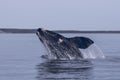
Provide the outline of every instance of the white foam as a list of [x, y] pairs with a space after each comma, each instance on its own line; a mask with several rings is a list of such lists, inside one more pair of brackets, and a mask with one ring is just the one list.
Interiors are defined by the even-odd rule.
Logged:
[[79, 49], [83, 55], [84, 58], [86, 59], [87, 58], [91, 59], [102, 58], [102, 59], [105, 58], [105, 57], [103, 53], [99, 47], [97, 45], [93, 44], [86, 49]]

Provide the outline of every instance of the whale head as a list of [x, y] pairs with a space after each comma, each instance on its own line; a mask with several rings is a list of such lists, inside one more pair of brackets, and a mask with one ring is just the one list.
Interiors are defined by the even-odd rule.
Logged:
[[47, 41], [51, 43], [62, 43], [63, 42], [63, 38], [64, 39], [66, 38], [62, 36], [63, 35], [60, 35], [57, 33], [47, 30], [43, 29], [44, 28], [40, 28], [36, 30], [38, 31], [36, 33], [39, 38], [41, 42]]

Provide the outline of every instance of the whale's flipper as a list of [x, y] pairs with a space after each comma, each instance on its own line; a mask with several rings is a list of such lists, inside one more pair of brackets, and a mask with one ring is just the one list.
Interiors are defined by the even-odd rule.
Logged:
[[92, 40], [86, 37], [71, 37], [73, 38], [68, 38], [70, 42], [73, 42], [78, 48], [85, 49], [87, 48], [94, 43]]

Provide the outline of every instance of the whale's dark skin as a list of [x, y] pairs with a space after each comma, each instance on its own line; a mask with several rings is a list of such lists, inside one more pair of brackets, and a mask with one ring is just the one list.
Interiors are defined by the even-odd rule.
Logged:
[[71, 37], [73, 38], [68, 38], [69, 41], [74, 43], [78, 48], [85, 49], [89, 47], [90, 45], [94, 43], [91, 39], [84, 37]]
[[[40, 40], [46, 47], [47, 44], [47, 49], [48, 47], [51, 52], [51, 54], [53, 54], [57, 59], [64, 58], [70, 59], [70, 56], [76, 58], [76, 59], [79, 58], [83, 58], [83, 56], [80, 51], [79, 48], [81, 49], [85, 49], [87, 48], [94, 43], [91, 39], [84, 37], [75, 37], [67, 38], [55, 32], [47, 30], [45, 30], [41, 28], [37, 29], [36, 33]], [[60, 52], [58, 53], [57, 51], [58, 51]], [[58, 49], [56, 50], [54, 49]]]

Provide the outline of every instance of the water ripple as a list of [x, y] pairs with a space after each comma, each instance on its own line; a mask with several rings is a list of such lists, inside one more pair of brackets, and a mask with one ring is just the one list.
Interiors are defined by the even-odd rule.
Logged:
[[80, 60], [82, 61], [74, 60], [52, 60], [48, 61], [41, 63], [37, 65], [38, 74], [37, 79], [40, 80], [92, 80], [92, 63], [90, 61], [86, 60]]

